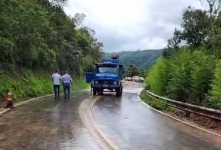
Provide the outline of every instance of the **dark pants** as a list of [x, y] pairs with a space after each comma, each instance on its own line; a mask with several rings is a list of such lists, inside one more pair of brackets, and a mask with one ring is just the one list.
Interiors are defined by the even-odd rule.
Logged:
[[60, 85], [54, 85], [54, 89], [55, 99], [59, 99], [60, 95]]
[[63, 85], [64, 91], [64, 96], [66, 100], [67, 96], [69, 100], [70, 96], [70, 85]]

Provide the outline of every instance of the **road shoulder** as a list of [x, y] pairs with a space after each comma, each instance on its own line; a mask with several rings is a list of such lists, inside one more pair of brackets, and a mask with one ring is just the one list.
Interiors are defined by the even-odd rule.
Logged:
[[[38, 97], [33, 98], [20, 102], [14, 104], [14, 106], [15, 108], [22, 105], [26, 104], [32, 101], [38, 100], [44, 98], [50, 97], [54, 95], [55, 94], [48, 94], [50, 95], [46, 95]], [[0, 108], [0, 116], [5, 113], [12, 109], [13, 108], [4, 108], [1, 110]], [[84, 90], [74, 91], [71, 92], [77, 92], [90, 91], [89, 89], [82, 89]]]
[[197, 124], [191, 122], [187, 120], [183, 120], [178, 117], [175, 117], [175, 116], [168, 113], [163, 112], [152, 107], [145, 102], [140, 98], [140, 94], [143, 92], [139, 93], [138, 92], [139, 98], [141, 103], [146, 106], [159, 113], [160, 114], [172, 119], [187, 125], [191, 127], [195, 128], [202, 131], [213, 135], [219, 137], [221, 137], [221, 135], [217, 133], [207, 129], [198, 125], [195, 125]]

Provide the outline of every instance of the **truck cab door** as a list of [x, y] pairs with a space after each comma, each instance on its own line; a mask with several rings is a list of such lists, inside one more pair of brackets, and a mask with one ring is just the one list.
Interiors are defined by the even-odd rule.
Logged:
[[86, 72], [86, 83], [91, 83], [92, 79], [93, 81], [95, 77], [95, 72]]
[[92, 80], [94, 80], [96, 72], [94, 68], [95, 67], [92, 67], [89, 69], [88, 70], [86, 73], [86, 83], [91, 83]]

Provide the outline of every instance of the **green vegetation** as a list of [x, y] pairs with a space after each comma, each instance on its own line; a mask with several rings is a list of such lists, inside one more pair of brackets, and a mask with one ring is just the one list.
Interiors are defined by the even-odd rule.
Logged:
[[124, 75], [127, 77], [131, 77], [140, 75], [140, 70], [138, 70], [138, 68], [134, 65], [129, 65], [126, 70]]
[[143, 77], [147, 76], [149, 69], [139, 69], [133, 64], [131, 64], [126, 68], [124, 76], [126, 77], [130, 77], [137, 76]]
[[65, 14], [62, 5], [65, 4], [66, 0], [46, 0], [42, 1], [38, 0], [0, 0], [0, 18], [1, 22], [0, 27], [0, 86], [0, 96], [3, 97], [7, 89], [11, 89], [13, 94], [14, 98], [31, 97], [48, 93], [52, 93], [52, 86], [51, 75], [57, 67], [62, 75], [63, 70], [69, 70], [71, 74], [76, 81], [73, 90], [81, 89], [86, 87], [85, 81], [81, 78], [85, 70], [92, 64], [100, 60], [103, 54], [103, 49], [102, 51], [103, 44], [101, 43], [94, 37], [95, 31], [83, 25], [83, 21], [86, 15], [82, 14], [76, 14], [73, 18]]
[[[22, 98], [26, 98], [39, 96], [47, 94], [51, 94], [53, 90], [52, 83], [53, 83], [51, 79], [50, 80], [50, 76], [51, 75], [47, 76], [42, 73], [34, 72], [26, 70], [25, 69], [24, 74], [21, 75], [21, 74], [16, 78], [12, 78], [8, 75], [3, 76], [1, 77], [8, 81], [8, 82], [3, 81], [5, 80], [0, 80], [0, 86], [1, 84], [0, 90], [6, 95], [1, 95], [3, 96], [7, 95], [6, 94], [7, 89], [12, 89], [13, 95], [13, 99], [14, 97], [15, 101], [19, 100]], [[75, 91], [87, 88], [89, 85], [85, 82], [85, 78], [82, 77], [74, 81], [74, 85], [72, 87], [72, 91]], [[63, 89], [61, 86], [61, 91], [63, 91]]]
[[[157, 63], [151, 68], [145, 81], [147, 86], [146, 88], [157, 94], [181, 101], [213, 108], [217, 109], [221, 109], [221, 46], [221, 13], [217, 3], [211, 5], [205, 0], [204, 2], [210, 6], [210, 10], [206, 11], [189, 7], [185, 11], [182, 16], [183, 20], [181, 25], [182, 29], [181, 30], [175, 29], [174, 37], [168, 40], [168, 46], [164, 49], [163, 54], [157, 61]], [[181, 45], [181, 42], [186, 43], [185, 47]], [[218, 10], [213, 9], [218, 8]]]
[[164, 101], [160, 101], [156, 99], [151, 98], [148, 96], [146, 94], [145, 90], [143, 90], [140, 95], [140, 98], [146, 103], [152, 107], [158, 110], [165, 112], [172, 112], [172, 113], [176, 112], [176, 109], [172, 107], [171, 107]]
[[116, 53], [106, 53], [104, 54], [104, 58], [109, 58], [114, 54], [118, 54], [121, 61], [125, 67], [126, 68], [127, 68], [132, 64], [136, 66], [139, 70], [144, 69], [149, 69], [152, 65], [156, 63], [157, 58], [162, 55], [162, 50], [139, 50], [137, 51], [124, 51]]

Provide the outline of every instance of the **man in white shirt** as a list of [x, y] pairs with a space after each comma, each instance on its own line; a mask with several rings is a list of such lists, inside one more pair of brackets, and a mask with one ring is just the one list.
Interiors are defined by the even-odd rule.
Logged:
[[57, 69], [53, 75], [52, 74], [53, 85], [55, 97], [55, 100], [59, 100], [60, 94], [60, 82], [61, 78], [60, 73], [59, 75]]
[[[68, 96], [68, 101], [70, 97], [70, 89], [71, 85], [73, 82], [72, 78], [71, 77], [66, 70], [66, 74], [62, 76], [62, 81], [64, 90], [64, 94], [65, 100], [66, 100]], [[67, 90], [68, 93], [66, 93]]]

